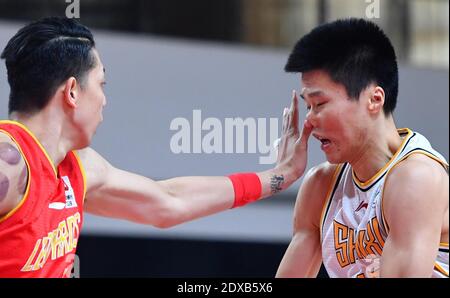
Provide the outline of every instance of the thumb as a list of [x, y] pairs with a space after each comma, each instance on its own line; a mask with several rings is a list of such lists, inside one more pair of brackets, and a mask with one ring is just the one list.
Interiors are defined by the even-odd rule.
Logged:
[[297, 142], [299, 142], [299, 145], [300, 149], [306, 150], [307, 148], [307, 144], [310, 136], [313, 129], [313, 127], [309, 121], [305, 119], [304, 123], [300, 138]]

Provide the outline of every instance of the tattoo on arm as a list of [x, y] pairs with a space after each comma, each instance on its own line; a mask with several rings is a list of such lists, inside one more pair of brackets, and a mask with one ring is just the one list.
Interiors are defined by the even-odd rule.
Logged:
[[272, 194], [275, 194], [281, 191], [282, 189], [282, 185], [284, 182], [284, 176], [282, 175], [273, 175], [271, 178], [270, 184], [271, 186], [271, 190]]

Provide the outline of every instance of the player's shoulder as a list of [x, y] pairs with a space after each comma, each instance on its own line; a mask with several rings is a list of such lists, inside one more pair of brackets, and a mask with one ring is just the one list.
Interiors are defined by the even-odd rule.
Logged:
[[83, 149], [75, 151], [79, 157], [85, 171], [86, 177], [87, 187], [88, 191], [93, 188], [97, 188], [98, 186], [103, 184], [106, 179], [111, 168], [111, 166], [106, 159], [102, 157], [99, 153], [90, 147], [87, 147]]
[[430, 204], [437, 206], [444, 205], [448, 205], [448, 174], [441, 163], [423, 154], [413, 154], [404, 160], [396, 164], [391, 170], [387, 176], [384, 188], [383, 197], [384, 205], [388, 213], [389, 209], [404, 209], [409, 206], [427, 206]]
[[423, 154], [413, 154], [404, 160], [396, 164], [390, 171], [387, 176], [383, 192], [383, 201], [382, 205], [386, 220], [391, 228], [395, 225], [401, 227], [405, 225], [405, 223], [413, 221], [418, 222], [422, 220], [428, 221], [430, 217], [438, 217], [442, 216], [448, 208], [448, 190], [449, 184], [448, 175], [443, 166], [435, 160]]
[[89, 161], [94, 158], [98, 154], [95, 150], [90, 147], [87, 147], [82, 149], [76, 150], [76, 152], [77, 154], [83, 162]]
[[310, 169], [305, 175], [299, 190], [296, 202], [295, 211], [296, 215], [302, 214], [311, 219], [309, 220], [316, 225], [320, 217], [320, 213], [327, 196], [328, 191], [332, 186], [336, 172], [341, 166], [324, 162]]
[[330, 185], [336, 172], [342, 165], [338, 164], [332, 164], [328, 162], [324, 162], [311, 168], [306, 174], [304, 178], [303, 183], [306, 187], [317, 190]]
[[443, 163], [427, 156], [423, 154], [411, 154], [410, 156], [394, 165], [387, 178], [391, 185], [406, 186], [417, 186], [417, 184], [428, 187], [443, 179], [448, 179], [448, 174]]
[[0, 130], [0, 142], [6, 142], [11, 143], [15, 145], [10, 136], [4, 131]]
[[10, 165], [14, 165], [18, 163], [19, 163], [19, 161], [23, 159], [23, 157], [19, 147], [18, 146], [11, 138], [11, 137], [4, 132], [0, 130], [0, 158], [5, 162]]
[[0, 216], [4, 215], [14, 208], [17, 205], [25, 191], [28, 174], [28, 170], [25, 163], [25, 160], [16, 143], [6, 134], [0, 131]]
[[103, 158], [97, 151], [90, 147], [87, 147], [76, 151], [77, 154], [85, 167], [95, 167], [98, 171], [98, 167], [105, 167], [108, 163], [105, 158]]

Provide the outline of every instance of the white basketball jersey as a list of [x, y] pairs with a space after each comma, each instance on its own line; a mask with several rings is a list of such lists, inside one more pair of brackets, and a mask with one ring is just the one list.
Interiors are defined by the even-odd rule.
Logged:
[[[423, 154], [441, 163], [448, 172], [448, 164], [444, 157], [433, 149], [427, 139], [423, 136], [406, 128], [397, 130], [404, 138], [400, 147], [388, 163], [373, 177], [365, 183], [361, 183], [354, 174], [351, 166], [347, 163], [339, 165], [337, 168], [323, 208], [320, 229], [321, 234], [323, 263], [330, 277], [375, 277], [378, 273], [380, 257], [389, 231], [388, 226], [384, 219], [382, 206], [383, 188], [390, 170], [397, 164], [412, 154]], [[433, 277], [448, 277], [449, 271], [449, 250], [448, 243], [440, 243], [433, 273]]]

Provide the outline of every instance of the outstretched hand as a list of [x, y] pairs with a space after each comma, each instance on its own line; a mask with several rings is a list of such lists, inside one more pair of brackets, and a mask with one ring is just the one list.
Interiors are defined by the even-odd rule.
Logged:
[[282, 135], [278, 144], [278, 149], [277, 166], [286, 167], [298, 178], [303, 175], [307, 164], [307, 146], [309, 137], [312, 131], [312, 125], [306, 120], [304, 121], [301, 133], [300, 133], [299, 128], [298, 105], [298, 97], [294, 89], [292, 96], [291, 108], [285, 108], [283, 114], [283, 120]]

